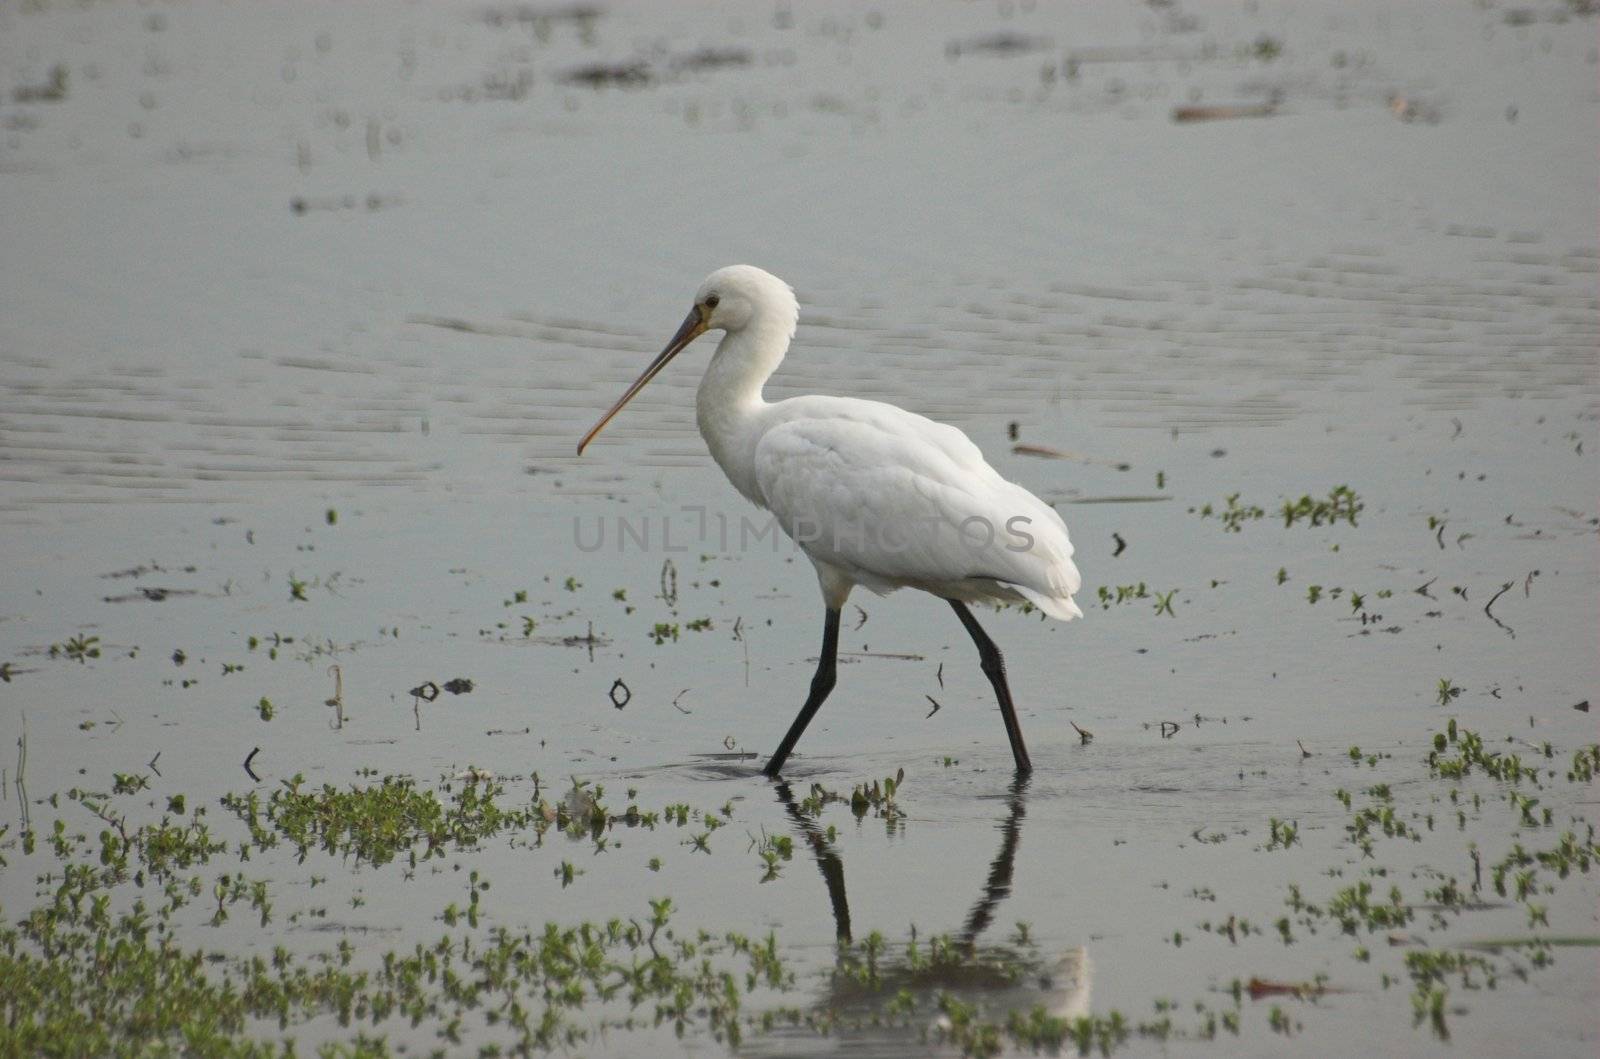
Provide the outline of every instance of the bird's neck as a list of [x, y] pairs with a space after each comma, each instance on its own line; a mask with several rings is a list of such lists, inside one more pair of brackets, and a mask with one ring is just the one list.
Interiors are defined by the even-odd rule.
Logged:
[[780, 364], [787, 350], [793, 327], [779, 320], [757, 320], [740, 330], [723, 335], [697, 391], [697, 425], [713, 457], [739, 491], [757, 504], [761, 504], [754, 473], [754, 451], [760, 432], [761, 412], [768, 406], [761, 394], [764, 384]]

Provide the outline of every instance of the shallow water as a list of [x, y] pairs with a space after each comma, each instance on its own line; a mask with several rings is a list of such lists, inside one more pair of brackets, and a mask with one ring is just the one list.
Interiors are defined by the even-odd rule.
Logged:
[[[0, 103], [0, 661], [0, 747], [27, 735], [26, 801], [7, 783], [6, 920], [34, 906], [39, 867], [13, 849], [23, 819], [100, 825], [41, 799], [128, 772], [201, 803], [303, 774], [316, 785], [492, 770], [518, 799], [586, 780], [646, 806], [733, 807], [702, 853], [681, 828], [615, 834], [604, 853], [552, 833], [541, 849], [496, 840], [414, 876], [325, 857], [309, 869], [335, 881], [313, 894], [291, 856], [261, 856], [248, 868], [282, 887], [275, 924], [189, 925], [191, 943], [226, 952], [325, 949], [329, 934], [399, 948], [432, 936], [466, 869], [491, 879], [486, 921], [511, 926], [639, 913], [647, 896], [671, 895], [684, 926], [777, 933], [813, 1010], [854, 1010], [824, 980], [845, 905], [853, 935], [954, 932], [1001, 946], [1019, 920], [1073, 986], [979, 993], [998, 1009], [1040, 1000], [1148, 1018], [1157, 999], [1222, 1006], [1231, 980], [1328, 978], [1340, 992], [1288, 1004], [1299, 1027], [1285, 1038], [1249, 999], [1227, 1053], [1343, 1052], [1357, 1027], [1387, 1053], [1593, 1054], [1594, 950], [1562, 949], [1552, 970], [1453, 995], [1452, 1043], [1413, 1023], [1402, 953], [1374, 934], [1369, 964], [1336, 929], [1278, 939], [1288, 883], [1315, 895], [1375, 865], [1350, 843], [1335, 790], [1386, 782], [1420, 814], [1446, 795], [1421, 762], [1446, 721], [1570, 753], [1595, 738], [1596, 654], [1597, 185], [1593, 23], [1551, 4], [1525, 25], [1496, 9], [1354, 5], [1071, 9], [1010, 5], [942, 5], [918, 17], [848, 5], [698, 9], [616, 4], [593, 19], [526, 18], [510, 7], [50, 5], [0, 11], [0, 100], [68, 65], [64, 100]], [[1059, 506], [1078, 545], [1087, 618], [1067, 626], [1010, 611], [982, 618], [1006, 653], [1037, 772], [1019, 791], [987, 684], [948, 609], [924, 597], [856, 595], [845, 616], [839, 687], [802, 742], [789, 779], [838, 789], [906, 771], [895, 823], [828, 808], [837, 837], [817, 844], [758, 769], [800, 704], [816, 656], [821, 613], [808, 564], [786, 544], [740, 544], [742, 506], [704, 453], [690, 409], [704, 348], [684, 355], [578, 460], [574, 441], [660, 346], [703, 273], [735, 259], [764, 265], [797, 285], [802, 327], [770, 397], [822, 390], [888, 400], [961, 426], [1001, 471]], [[908, 1027], [764, 1034], [742, 1046], [754, 1052], [915, 1052], [934, 1014], [925, 1002]], [[1418, 902], [1429, 871], [1470, 872], [1465, 836], [1381, 844], [1379, 864]], [[1436, 946], [1529, 932], [1527, 909], [1514, 901], [1412, 931]], [[1358, 525], [1283, 528], [1277, 507], [1346, 483], [1363, 499]], [[1550, 935], [1595, 935], [1596, 880], [1582, 873], [1546, 896]], [[1488, 858], [1545, 837], [1519, 828], [1492, 783], [1470, 834]], [[705, 1037], [610, 1032], [596, 1052], [717, 1051]], [[1173, 106], [1271, 100], [1273, 116], [1179, 125]], [[641, 63], [645, 86], [590, 89], [563, 80], [586, 65]], [[1268, 513], [1232, 534], [1196, 510], [1234, 494]], [[795, 857], [768, 883], [752, 844], [765, 833], [794, 836]], [[1234, 944], [1196, 926], [1233, 912], [1267, 928]], [[1554, 784], [1544, 803], [1582, 818], [1593, 789]], [[1095, 590], [1139, 583], [1171, 596], [1100, 606]], [[102, 654], [81, 664], [49, 653], [75, 635], [98, 636]], [[407, 689], [460, 677], [474, 690], [418, 703]], [[1298, 822], [1301, 845], [1266, 850], [1272, 818]], [[303, 1041], [349, 1037], [326, 1016], [295, 1031]], [[393, 1042], [427, 1047], [433, 1031], [383, 1025]], [[683, 62], [703, 48], [738, 48], [748, 61]], [[1016, 439], [1078, 456], [1048, 460], [1011, 451]]]

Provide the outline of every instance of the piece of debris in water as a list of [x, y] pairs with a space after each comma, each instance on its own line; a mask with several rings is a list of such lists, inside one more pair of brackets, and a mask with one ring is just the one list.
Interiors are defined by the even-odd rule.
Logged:
[[1173, 108], [1171, 117], [1175, 123], [1194, 123], [1235, 119], [1268, 117], [1277, 113], [1278, 104], [1275, 100], [1267, 103], [1248, 104], [1181, 105]]

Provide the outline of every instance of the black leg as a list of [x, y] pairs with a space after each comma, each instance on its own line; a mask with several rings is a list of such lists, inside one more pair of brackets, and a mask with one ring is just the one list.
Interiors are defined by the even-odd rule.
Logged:
[[948, 600], [978, 648], [982, 670], [990, 680], [997, 697], [1015, 761], [1016, 770], [1020, 773], [1031, 773], [1031, 764], [1006, 680], [1004, 662], [999, 650], [977, 622], [966, 605], [958, 600]]
[[825, 616], [824, 636], [819, 661], [806, 702], [764, 770], [768, 777], [778, 777], [786, 760], [815, 714], [836, 684], [836, 664], [840, 611], [836, 609], [827, 609]]

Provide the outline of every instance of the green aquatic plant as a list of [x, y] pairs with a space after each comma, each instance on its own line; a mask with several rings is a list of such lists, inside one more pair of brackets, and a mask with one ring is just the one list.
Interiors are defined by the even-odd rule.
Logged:
[[1294, 501], [1286, 501], [1280, 511], [1286, 528], [1303, 521], [1312, 526], [1330, 525], [1342, 521], [1353, 527], [1357, 526], [1357, 517], [1365, 507], [1358, 495], [1346, 485], [1339, 485], [1330, 490], [1326, 498], [1313, 498], [1308, 494]]
[[[390, 1055], [365, 1028], [381, 1033], [387, 1024], [431, 1024], [444, 1042], [464, 1043], [469, 1019], [483, 1019], [471, 1031], [474, 1039], [522, 1054], [574, 1048], [600, 1031], [658, 1025], [681, 1032], [702, 1027], [713, 1039], [736, 1045], [747, 1031], [742, 1002], [751, 991], [793, 989], [794, 978], [779, 956], [774, 935], [758, 941], [736, 932], [678, 934], [670, 926], [670, 901], [653, 902], [648, 925], [630, 919], [514, 931], [500, 926], [481, 938], [451, 932], [413, 948], [374, 953], [360, 961], [348, 939], [330, 950], [298, 958], [279, 946], [268, 955], [214, 959], [177, 941], [167, 917], [138, 901], [128, 912], [112, 915], [99, 903], [55, 903], [0, 931], [0, 1046], [9, 1054], [192, 1054], [246, 1056], [281, 1054], [278, 1046], [256, 1042], [253, 1028], [267, 1019], [282, 1029], [329, 1015], [352, 1037], [325, 1047], [322, 1054]], [[217, 883], [220, 913], [235, 890], [270, 913], [263, 888], [238, 876]], [[446, 919], [476, 919], [471, 907]], [[485, 884], [474, 875], [475, 894]]]
[[328, 784], [308, 790], [303, 777], [296, 774], [263, 799], [257, 791], [225, 796], [221, 801], [248, 829], [251, 847], [264, 850], [284, 842], [294, 847], [301, 862], [312, 849], [381, 866], [403, 853], [412, 866], [452, 849], [470, 848], [490, 836], [507, 830], [530, 831], [536, 840], [556, 818], [555, 812], [539, 799], [513, 806], [502, 806], [498, 800], [504, 788], [490, 780], [472, 779], [449, 792], [448, 801], [408, 777], [386, 776], [377, 785], [337, 788]]
[[1173, 599], [1178, 589], [1173, 589], [1166, 592], [1156, 594], [1155, 612], [1158, 616], [1164, 613], [1170, 616], [1175, 616], [1173, 608]]
[[[1354, 528], [1364, 505], [1359, 496], [1347, 485], [1340, 485], [1331, 489], [1326, 497], [1316, 497], [1306, 494], [1295, 500], [1285, 500], [1279, 511], [1286, 529], [1301, 523], [1315, 527], [1345, 522]], [[1262, 520], [1266, 515], [1266, 510], [1257, 504], [1240, 503], [1241, 494], [1236, 492], [1224, 497], [1221, 509], [1210, 503], [1189, 510], [1203, 518], [1217, 517], [1226, 532], [1240, 533], [1245, 523]], [[1286, 571], [1280, 568], [1278, 584], [1287, 579]]]
[[1269, 840], [1265, 848], [1268, 850], [1287, 849], [1298, 842], [1298, 825], [1280, 820], [1272, 817], [1269, 822]]
[[83, 664], [88, 660], [101, 657], [100, 637], [96, 636], [85, 636], [80, 634], [68, 638], [65, 642], [50, 645], [48, 653], [51, 658], [61, 657]]
[[[1103, 609], [1137, 600], [1152, 599], [1152, 592], [1144, 581], [1133, 584], [1110, 586], [1099, 586], [1096, 590], [1096, 597]], [[1163, 593], [1159, 591], [1153, 594], [1155, 610], [1157, 615], [1165, 613], [1173, 616], [1173, 601], [1178, 590], [1175, 588]]]

